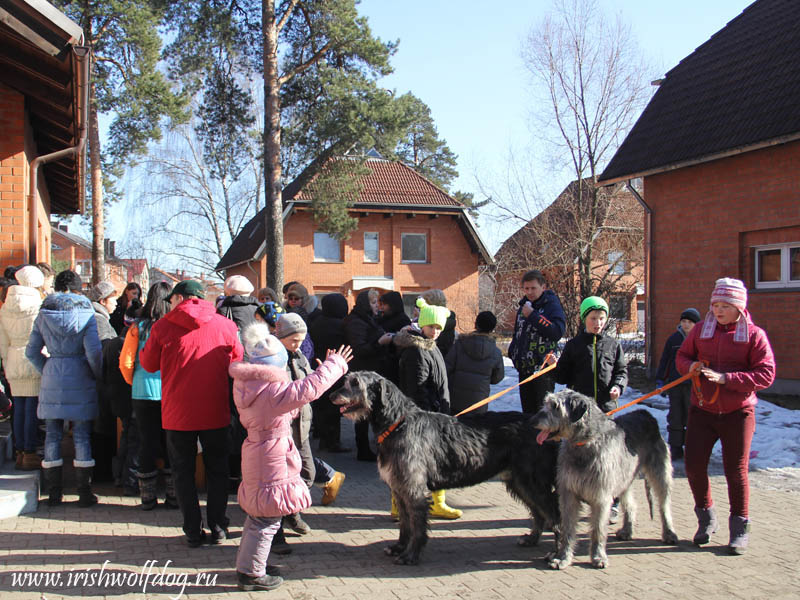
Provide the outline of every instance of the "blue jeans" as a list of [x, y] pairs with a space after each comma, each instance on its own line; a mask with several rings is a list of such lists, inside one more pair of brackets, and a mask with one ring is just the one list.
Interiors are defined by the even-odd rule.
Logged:
[[315, 472], [314, 483], [319, 484], [325, 484], [332, 480], [336, 472], [328, 463], [314, 456], [313, 462], [314, 460]]
[[[61, 455], [61, 444], [63, 436], [64, 419], [46, 419], [45, 455], [41, 466], [47, 468], [61, 466], [63, 462]], [[94, 461], [92, 457], [90, 437], [92, 426], [92, 420], [84, 420], [80, 421], [74, 421], [72, 430], [75, 452], [74, 467], [94, 467]]]
[[15, 397], [14, 402], [13, 429], [15, 446], [18, 450], [26, 452], [35, 452], [37, 444], [38, 430], [38, 420], [37, 415], [38, 397]]

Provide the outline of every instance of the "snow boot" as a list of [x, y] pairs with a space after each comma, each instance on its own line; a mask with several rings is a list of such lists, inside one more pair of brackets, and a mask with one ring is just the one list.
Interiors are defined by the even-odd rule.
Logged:
[[445, 500], [445, 490], [432, 491], [432, 497], [433, 501], [429, 509], [429, 514], [431, 517], [435, 517], [447, 519], [459, 519], [462, 515], [462, 511], [448, 506]]
[[154, 471], [149, 473], [138, 473], [139, 490], [141, 501], [141, 509], [145, 511], [153, 510], [158, 505], [157, 494], [157, 481], [158, 471]]
[[78, 498], [78, 506], [82, 508], [90, 507], [94, 505], [98, 502], [98, 498], [92, 492], [91, 484], [93, 467], [76, 467], [75, 470], [76, 474]]
[[740, 555], [744, 554], [747, 548], [750, 528], [750, 522], [747, 517], [732, 515], [729, 518], [729, 523], [730, 539], [728, 547], [729, 553], [733, 555]]
[[49, 506], [56, 506], [62, 503], [62, 466], [42, 468], [43, 479], [48, 490], [49, 496], [47, 502]]
[[178, 501], [175, 492], [174, 481], [171, 469], [165, 468], [163, 471], [165, 479], [165, 498], [164, 507], [168, 509], [178, 509], [179, 507]]
[[713, 505], [708, 508], [704, 509], [696, 507], [694, 509], [698, 519], [698, 529], [693, 538], [693, 543], [698, 546], [709, 543], [711, 534], [715, 533], [717, 529], [717, 520]]

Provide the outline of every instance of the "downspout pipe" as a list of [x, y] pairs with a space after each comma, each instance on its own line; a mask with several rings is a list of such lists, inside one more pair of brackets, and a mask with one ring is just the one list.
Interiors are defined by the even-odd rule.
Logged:
[[632, 184], [632, 179], [626, 180], [626, 186], [643, 208], [645, 212], [645, 322], [645, 359], [647, 367], [647, 372], [650, 377], [654, 375], [652, 355], [652, 305], [651, 301], [652, 293], [651, 255], [652, 251], [652, 210]]
[[[72, 46], [72, 54], [78, 78], [78, 93], [75, 101], [77, 105], [75, 113], [79, 128], [79, 137], [77, 145], [34, 158], [30, 164], [29, 192], [30, 209], [29, 232], [29, 263], [37, 263], [38, 221], [38, 171], [40, 165], [74, 155], [78, 155], [78, 182], [79, 188], [84, 185], [85, 170], [81, 168], [80, 156], [83, 152], [86, 144], [88, 128], [88, 99], [90, 64], [90, 48], [86, 46]], [[83, 211], [83, 206], [79, 206], [79, 210]]]

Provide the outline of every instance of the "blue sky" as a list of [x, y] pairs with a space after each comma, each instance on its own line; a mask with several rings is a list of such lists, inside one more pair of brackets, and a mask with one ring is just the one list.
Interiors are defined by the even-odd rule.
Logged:
[[[526, 34], [551, 8], [550, 0], [521, 0], [495, 3], [473, 0], [362, 0], [359, 7], [361, 13], [367, 16], [374, 33], [385, 40], [400, 40], [399, 49], [392, 62], [396, 71], [382, 82], [400, 93], [411, 91], [429, 105], [440, 135], [458, 156], [459, 177], [452, 189], [477, 192], [476, 176], [483, 178], [502, 170], [510, 149], [530, 144], [534, 137], [527, 124], [526, 113], [531, 109], [528, 82], [520, 57], [520, 46]], [[669, 2], [650, 2], [639, 0], [599, 0], [599, 5], [608, 14], [619, 13], [631, 27], [643, 54], [655, 67], [650, 80], [659, 78], [749, 5], [752, 0], [673, 0]], [[484, 226], [482, 231], [493, 251], [510, 231]], [[569, 182], [569, 175], [555, 176], [542, 187], [555, 195]]]
[[[458, 156], [459, 177], [452, 188], [470, 192], [478, 192], [478, 177], [485, 180], [502, 171], [511, 149], [530, 145], [536, 138], [528, 126], [526, 115], [531, 111], [530, 90], [520, 57], [520, 47], [526, 33], [541, 20], [551, 6], [550, 0], [519, 0], [495, 3], [475, 0], [361, 0], [359, 11], [368, 18], [374, 33], [385, 40], [400, 40], [399, 48], [392, 61], [395, 71], [381, 83], [401, 94], [410, 91], [429, 105], [440, 135]], [[619, 13], [631, 27], [643, 54], [654, 67], [651, 79], [657, 79], [742, 11], [752, 0], [673, 0], [669, 2], [650, 2], [639, 0], [597, 0], [607, 14]], [[570, 181], [569, 173], [546, 173], [539, 183], [542, 194], [551, 199]], [[483, 223], [482, 234], [493, 252], [514, 227]], [[124, 207], [114, 207], [108, 236], [121, 241], [125, 236]]]

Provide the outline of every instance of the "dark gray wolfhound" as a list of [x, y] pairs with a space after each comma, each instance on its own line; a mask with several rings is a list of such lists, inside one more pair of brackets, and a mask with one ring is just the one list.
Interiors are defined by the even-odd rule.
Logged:
[[652, 516], [654, 491], [658, 502], [662, 526], [662, 542], [675, 545], [678, 540], [673, 528], [670, 505], [672, 469], [668, 447], [661, 436], [656, 419], [645, 410], [637, 410], [610, 420], [592, 399], [570, 390], [564, 390], [546, 396], [542, 409], [532, 418], [531, 425], [540, 431], [536, 441], [562, 440], [558, 456], [557, 483], [561, 520], [560, 535], [555, 556], [548, 561], [551, 568], [564, 570], [572, 561], [581, 502], [587, 503], [591, 510], [591, 558], [593, 566], [604, 569], [609, 563], [606, 550], [607, 526], [613, 498], [619, 498], [623, 519], [622, 526], [616, 533], [618, 540], [632, 539], [636, 508], [632, 492], [632, 483], [640, 472], [645, 477], [647, 495]]
[[526, 423], [531, 416], [512, 412], [459, 417], [422, 411], [391, 382], [373, 372], [357, 372], [347, 375], [343, 387], [330, 398], [352, 420], [368, 419], [378, 439], [378, 467], [381, 478], [389, 485], [396, 500], [400, 523], [399, 541], [384, 550], [399, 564], [416, 565], [428, 537], [428, 507], [426, 496], [429, 490], [447, 489], [475, 485], [500, 473], [509, 492], [528, 507], [531, 515], [531, 533], [521, 538], [521, 545], [536, 545], [543, 529], [558, 529], [558, 502], [555, 493], [556, 444], [536, 444], [536, 431]]

